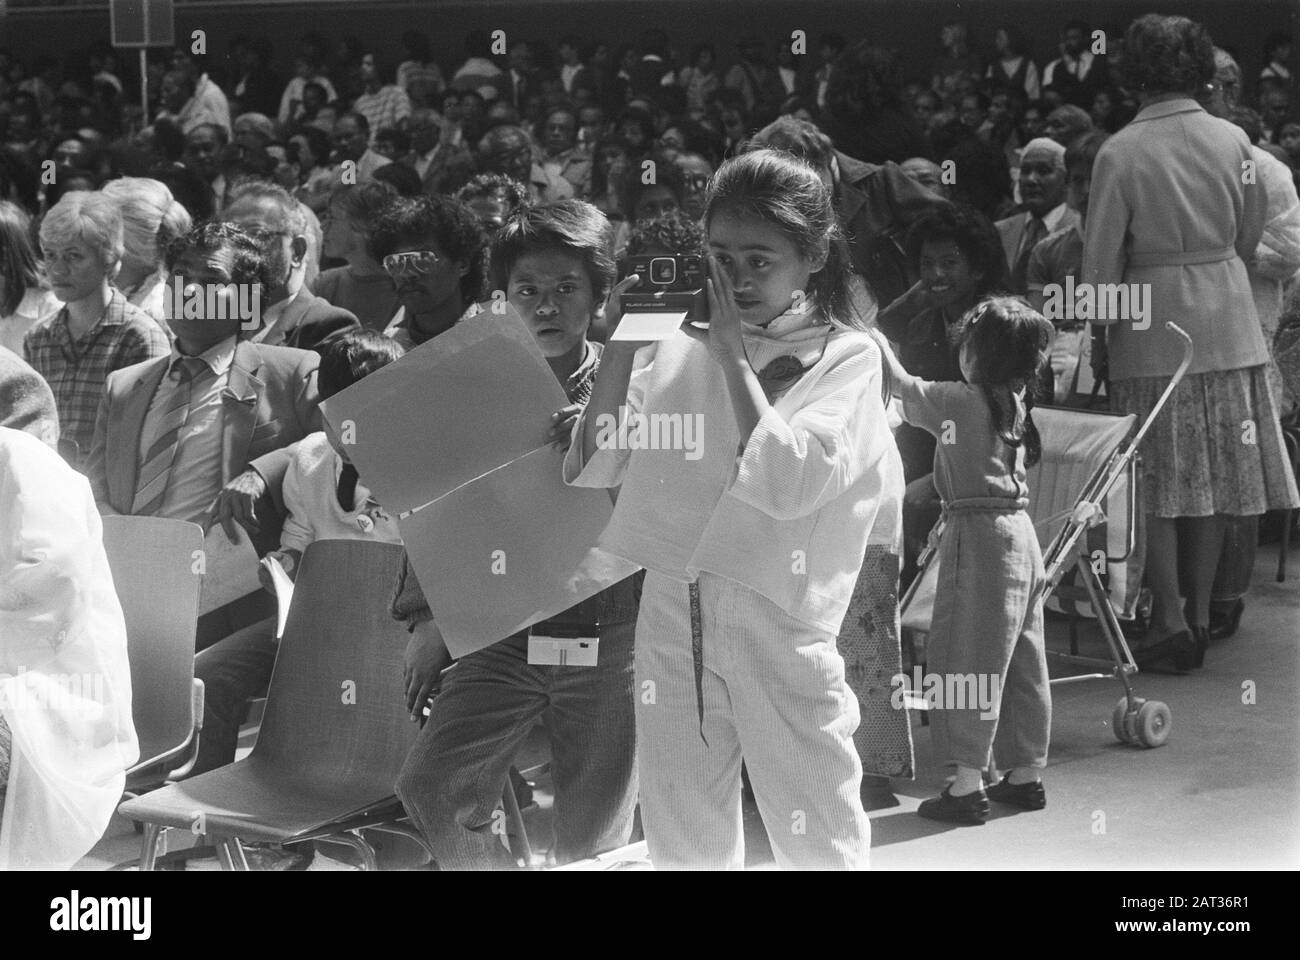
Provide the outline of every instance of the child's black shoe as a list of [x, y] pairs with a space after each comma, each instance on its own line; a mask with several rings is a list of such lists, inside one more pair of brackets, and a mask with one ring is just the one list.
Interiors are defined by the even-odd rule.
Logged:
[[1044, 788], [1040, 780], [1024, 784], [1012, 784], [1007, 775], [1001, 782], [988, 788], [987, 795], [990, 800], [1031, 811], [1043, 809], [1046, 805]]
[[919, 815], [928, 819], [970, 825], [981, 825], [990, 817], [989, 797], [982, 788], [970, 794], [954, 798], [946, 787], [940, 796], [922, 802], [917, 811]]

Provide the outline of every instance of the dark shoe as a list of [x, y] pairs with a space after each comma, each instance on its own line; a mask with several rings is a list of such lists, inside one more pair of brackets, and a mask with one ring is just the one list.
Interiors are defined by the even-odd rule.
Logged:
[[1189, 630], [1183, 630], [1157, 641], [1143, 645], [1137, 644], [1129, 644], [1134, 661], [1141, 670], [1150, 670], [1157, 666], [1166, 665], [1172, 666], [1174, 672], [1185, 673], [1193, 667], [1196, 645]]
[[986, 792], [989, 800], [1009, 805], [1025, 810], [1040, 810], [1046, 806], [1045, 792], [1041, 781], [1023, 784], [1012, 784], [1007, 776], [999, 783], [988, 788]]
[[1210, 624], [1208, 628], [1208, 639], [1216, 641], [1226, 639], [1234, 635], [1238, 628], [1240, 620], [1244, 611], [1244, 599], [1239, 598], [1226, 613], [1218, 616], [1212, 604], [1210, 614]]
[[990, 808], [988, 795], [982, 789], [968, 795], [953, 797], [946, 787], [940, 796], [921, 802], [917, 812], [924, 818], [967, 825], [981, 825], [989, 818]]

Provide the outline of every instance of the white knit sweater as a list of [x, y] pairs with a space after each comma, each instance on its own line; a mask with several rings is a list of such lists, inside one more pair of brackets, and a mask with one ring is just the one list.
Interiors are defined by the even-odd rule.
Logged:
[[815, 314], [783, 314], [765, 328], [745, 324], [745, 345], [751, 365], [758, 371], [776, 357], [791, 354], [809, 365], [826, 343], [824, 356], [761, 419], [738, 457], [739, 434], [723, 375], [704, 345], [681, 335], [640, 350], [629, 385], [627, 414], [698, 415], [703, 434], [702, 455], [690, 460], [682, 450], [601, 448], [583, 465], [579, 421], [565, 464], [565, 482], [584, 487], [621, 487], [616, 508], [598, 544], [607, 551], [677, 580], [688, 581], [705, 571], [737, 581], [773, 601], [794, 618], [834, 634], [839, 631], [870, 539], [875, 528], [893, 538], [900, 522], [904, 475], [881, 399], [881, 356], [875, 341], [866, 334], [837, 330], [826, 340], [826, 326], [814, 326]]
[[293, 445], [293, 458], [286, 472], [283, 485], [283, 497], [288, 514], [281, 535], [281, 548], [302, 551], [313, 541], [328, 539], [369, 540], [386, 543], [402, 543], [395, 519], [369, 498], [369, 492], [362, 482], [357, 482], [355, 500], [358, 509], [344, 512], [338, 501], [337, 488], [342, 462], [323, 432], [315, 432]]

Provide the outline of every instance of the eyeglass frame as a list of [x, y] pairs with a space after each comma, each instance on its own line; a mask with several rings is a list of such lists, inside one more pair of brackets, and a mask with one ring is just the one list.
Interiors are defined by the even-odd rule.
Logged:
[[[432, 272], [433, 268], [445, 260], [435, 252], [428, 250], [419, 250], [388, 254], [381, 259], [381, 266], [390, 276], [397, 275], [406, 275], [413, 273], [417, 275], [426, 276]], [[423, 271], [416, 265], [426, 258], [430, 258], [429, 268]], [[406, 264], [411, 264], [415, 269], [407, 269]]]

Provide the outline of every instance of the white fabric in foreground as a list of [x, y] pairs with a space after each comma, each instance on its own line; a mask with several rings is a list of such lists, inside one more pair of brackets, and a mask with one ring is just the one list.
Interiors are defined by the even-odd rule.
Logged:
[[138, 759], [138, 746], [131, 715], [131, 690], [125, 625], [102, 542], [102, 527], [88, 481], [34, 436], [0, 427], [0, 709], [12, 733], [11, 769], [0, 831], [0, 869], [69, 869], [99, 841], [121, 797], [125, 770]]

